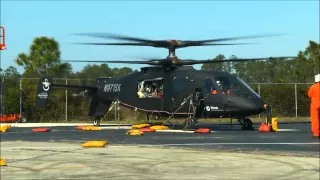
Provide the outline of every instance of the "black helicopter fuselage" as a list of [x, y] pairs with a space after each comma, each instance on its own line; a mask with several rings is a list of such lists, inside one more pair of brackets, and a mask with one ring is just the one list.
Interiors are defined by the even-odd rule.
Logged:
[[91, 111], [90, 116], [104, 116], [105, 112], [110, 106], [111, 102], [117, 99], [121, 105], [132, 109], [138, 111], [157, 114], [163, 116], [169, 116], [174, 113], [177, 116], [183, 116], [192, 114], [192, 110], [190, 110], [189, 101], [183, 105], [181, 105], [191, 94], [195, 93], [196, 88], [201, 89], [204, 97], [201, 116], [210, 118], [223, 117], [244, 117], [258, 114], [264, 111], [264, 102], [260, 96], [245, 83], [240, 79], [230, 73], [218, 71], [210, 71], [196, 70], [191, 66], [176, 67], [174, 71], [166, 71], [161, 67], [149, 67], [141, 68], [141, 72], [135, 72], [126, 76], [118, 78], [98, 78], [96, 83], [98, 89], [96, 95], [92, 97], [96, 100], [96, 108], [93, 107], [94, 103], [91, 104], [91, 110], [95, 109], [95, 112]]

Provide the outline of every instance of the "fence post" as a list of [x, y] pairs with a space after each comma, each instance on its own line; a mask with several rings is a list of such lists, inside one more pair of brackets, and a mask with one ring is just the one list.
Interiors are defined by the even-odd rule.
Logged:
[[4, 114], [2, 110], [3, 102], [3, 87], [4, 83], [3, 85], [2, 75], [1, 68], [0, 71], [0, 77], [1, 75], [0, 84], [0, 116], [4, 116], [2, 115]]
[[[261, 83], [258, 83], [258, 92], [259, 96], [261, 96], [260, 87], [261, 89], [260, 84]], [[260, 113], [259, 115], [259, 119], [261, 117]]]
[[2, 97], [1, 102], [2, 100], [1, 106], [2, 104], [1, 111], [3, 116], [5, 113], [5, 103], [6, 99], [5, 101], [5, 95], [6, 89], [5, 84], [4, 73], [2, 73], [2, 81], [1, 79], [2, 83], [1, 89], [2, 87], [1, 92], [1, 99]]
[[[65, 106], [65, 120], [67, 123], [68, 119], [68, 112], [67, 114], [68, 110], [68, 92], [66, 88], [65, 93], [65, 101], [66, 99]], [[66, 86], [68, 84], [68, 80], [66, 77]]]
[[297, 119], [298, 115], [298, 109], [297, 96], [297, 85], [295, 82], [294, 86], [295, 84], [295, 109], [296, 113], [295, 111], [296, 117]]
[[19, 91], [19, 114], [22, 115], [22, 77], [20, 77], [20, 78], [19, 82], [20, 80], [19, 84], [20, 88]]

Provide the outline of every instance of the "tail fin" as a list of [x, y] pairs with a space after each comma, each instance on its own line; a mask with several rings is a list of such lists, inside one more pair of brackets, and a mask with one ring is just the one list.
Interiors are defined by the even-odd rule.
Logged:
[[36, 106], [40, 106], [39, 107], [46, 105], [48, 101], [49, 93], [50, 93], [53, 81], [53, 78], [51, 77], [41, 77], [39, 81], [37, 89]]

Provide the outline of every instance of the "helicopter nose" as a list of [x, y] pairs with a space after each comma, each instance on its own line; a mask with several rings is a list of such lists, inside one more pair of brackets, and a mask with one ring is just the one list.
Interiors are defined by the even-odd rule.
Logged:
[[256, 99], [252, 99], [251, 103], [249, 103], [249, 107], [247, 108], [258, 111], [263, 111], [264, 109], [264, 107], [265, 103], [263, 99], [259, 98], [254, 98]]

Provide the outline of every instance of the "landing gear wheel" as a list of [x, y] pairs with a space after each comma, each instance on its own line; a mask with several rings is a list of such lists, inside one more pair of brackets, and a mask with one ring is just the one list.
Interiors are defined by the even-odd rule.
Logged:
[[195, 120], [193, 119], [187, 119], [189, 120], [185, 120], [184, 126], [186, 130], [194, 130], [195, 128]]
[[25, 117], [21, 117], [19, 120], [20, 123], [26, 123], [27, 121]]
[[253, 124], [251, 119], [247, 118], [244, 118], [242, 121], [241, 126], [242, 124], [242, 128], [240, 129], [245, 130], [254, 130]]
[[100, 117], [96, 117], [93, 121], [93, 125], [96, 126], [100, 126], [100, 120], [101, 122]]

